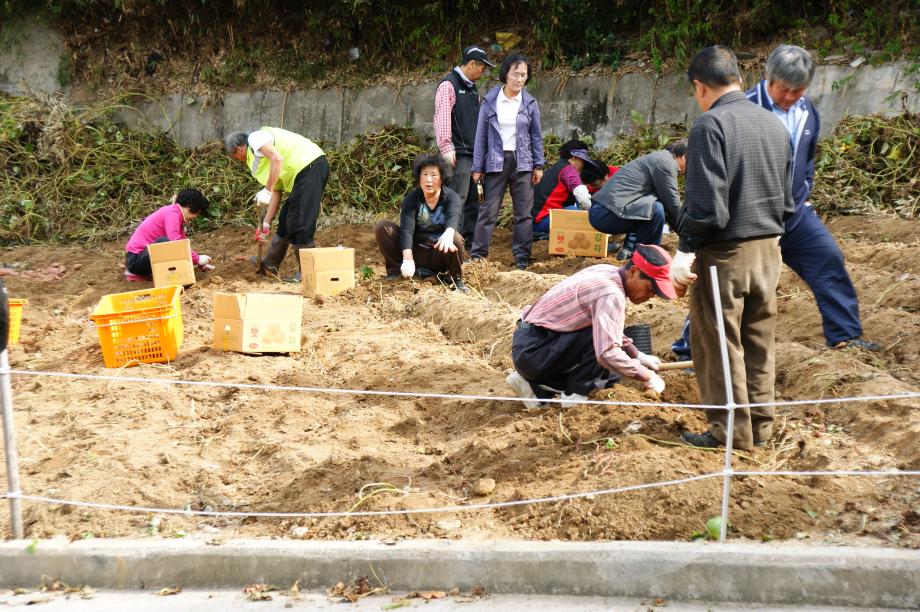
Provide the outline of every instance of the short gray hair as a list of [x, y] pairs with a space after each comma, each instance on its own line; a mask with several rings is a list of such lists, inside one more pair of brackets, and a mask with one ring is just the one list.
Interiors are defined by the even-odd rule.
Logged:
[[779, 45], [772, 51], [767, 60], [765, 68], [766, 77], [769, 82], [779, 81], [795, 88], [804, 88], [810, 86], [815, 70], [815, 64], [809, 53], [801, 47], [793, 45]]
[[247, 145], [249, 133], [238, 131], [237, 132], [233, 132], [224, 137], [224, 143], [226, 153], [231, 153], [235, 151], [237, 147]]

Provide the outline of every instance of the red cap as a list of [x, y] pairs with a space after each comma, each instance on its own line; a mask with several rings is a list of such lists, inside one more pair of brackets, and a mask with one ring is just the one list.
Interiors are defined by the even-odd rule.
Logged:
[[635, 266], [652, 280], [653, 287], [658, 295], [665, 299], [674, 299], [678, 296], [668, 274], [671, 261], [670, 255], [661, 246], [639, 244], [634, 253], [631, 260]]

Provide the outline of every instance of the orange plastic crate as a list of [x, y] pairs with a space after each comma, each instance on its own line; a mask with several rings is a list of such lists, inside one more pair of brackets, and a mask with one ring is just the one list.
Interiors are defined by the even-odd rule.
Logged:
[[175, 285], [164, 287], [103, 296], [90, 317], [95, 322], [106, 367], [112, 368], [143, 363], [167, 362], [175, 359], [183, 339], [183, 328], [180, 297], [183, 287]]
[[9, 323], [8, 344], [11, 345], [19, 342], [23, 310], [28, 301], [23, 299], [8, 298], [9, 310]]

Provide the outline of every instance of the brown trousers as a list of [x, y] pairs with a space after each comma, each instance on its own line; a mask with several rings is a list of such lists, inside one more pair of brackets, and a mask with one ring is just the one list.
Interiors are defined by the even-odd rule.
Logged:
[[[423, 267], [436, 273], [445, 271], [453, 278], [460, 278], [462, 274], [462, 268], [464, 248], [464, 240], [458, 231], [454, 233], [454, 241], [457, 251], [452, 253], [444, 253], [434, 248], [424, 248], [419, 245], [414, 245], [412, 251], [416, 268]], [[384, 258], [386, 269], [388, 275], [399, 275], [403, 259], [399, 226], [389, 220], [382, 220], [377, 222], [374, 228], [375, 237], [380, 251]]]
[[[780, 249], [775, 237], [742, 241], [731, 241], [707, 245], [698, 251], [695, 270], [699, 277], [691, 289], [690, 314], [693, 357], [702, 404], [725, 404], [726, 400], [720, 344], [713, 300], [709, 267], [716, 266], [723, 312], [733, 393], [735, 404], [773, 402], [775, 392], [775, 356], [774, 352], [777, 299], [776, 291], [781, 265]], [[737, 409], [735, 414], [733, 446], [746, 451], [771, 437], [775, 410], [773, 406]], [[728, 416], [727, 410], [706, 410], [711, 433], [722, 442], [726, 441]]]

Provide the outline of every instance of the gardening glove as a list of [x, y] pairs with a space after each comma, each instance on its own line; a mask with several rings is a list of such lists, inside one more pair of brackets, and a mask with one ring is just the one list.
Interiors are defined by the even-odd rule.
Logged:
[[453, 150], [447, 153], [442, 153], [442, 158], [452, 167], [456, 167], [456, 152], [457, 151]]
[[652, 372], [649, 380], [644, 383], [645, 389], [649, 391], [653, 391], [659, 394], [663, 392], [665, 388], [665, 383], [663, 379], [656, 373]]
[[267, 222], [263, 222], [260, 227], [257, 227], [255, 232], [254, 241], [260, 242], [264, 242], [268, 237], [270, 233], [270, 224]]
[[661, 364], [661, 360], [655, 356], [646, 354], [640, 351], [636, 358], [639, 362], [641, 364], [647, 368], [653, 370], [658, 370]]
[[401, 275], [405, 278], [411, 278], [414, 274], [416, 270], [414, 260], [404, 260], [400, 268]]
[[592, 203], [588, 188], [584, 185], [579, 185], [573, 190], [573, 194], [577, 202], [580, 209], [585, 210], [590, 209]]
[[435, 244], [435, 248], [442, 253], [455, 252], [457, 248], [454, 242], [455, 229], [450, 228], [446, 228], [438, 240]]
[[211, 271], [215, 269], [215, 266], [210, 264], [211, 260], [210, 256], [204, 254], [200, 254], [197, 265], [198, 268], [203, 271]]
[[272, 195], [272, 191], [266, 189], [262, 189], [253, 197], [259, 204], [263, 205], [267, 205], [270, 203]]
[[673, 284], [685, 287], [698, 277], [691, 271], [691, 267], [695, 259], [695, 253], [685, 253], [678, 250], [670, 265], [670, 279]]

